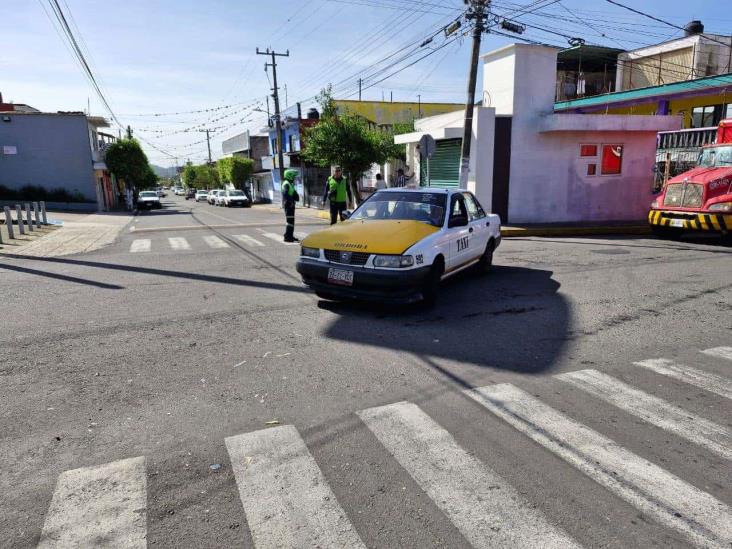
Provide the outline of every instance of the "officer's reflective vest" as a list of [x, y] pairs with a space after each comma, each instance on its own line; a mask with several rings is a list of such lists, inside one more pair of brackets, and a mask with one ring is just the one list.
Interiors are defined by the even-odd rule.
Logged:
[[[330, 198], [332, 202], [336, 202], [345, 203], [347, 200], [347, 182], [345, 177], [342, 177], [340, 182], [331, 176], [328, 180], [329, 194]], [[335, 191], [335, 196], [332, 195], [333, 191]]]

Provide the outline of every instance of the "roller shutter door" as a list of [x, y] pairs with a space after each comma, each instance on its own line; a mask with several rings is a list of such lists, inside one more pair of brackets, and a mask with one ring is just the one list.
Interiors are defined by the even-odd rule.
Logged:
[[[435, 152], [430, 160], [430, 166], [431, 186], [443, 188], [457, 188], [459, 185], [459, 175], [461, 152], [461, 139], [450, 139], [436, 141], [436, 148]], [[427, 185], [427, 180], [426, 161], [420, 162], [420, 180], [423, 185]]]

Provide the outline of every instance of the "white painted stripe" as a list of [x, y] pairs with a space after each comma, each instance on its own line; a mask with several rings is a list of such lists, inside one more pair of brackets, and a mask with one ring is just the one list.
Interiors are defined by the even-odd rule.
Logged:
[[729, 360], [732, 360], [732, 347], [717, 347], [712, 349], [703, 350], [702, 353], [712, 356]]
[[306, 547], [365, 547], [333, 494], [324, 476], [295, 428], [291, 426], [282, 426], [226, 438], [225, 442], [229, 453], [240, 496], [256, 548]]
[[191, 248], [188, 242], [185, 238], [181, 237], [169, 237], [168, 240], [170, 247], [174, 250], [190, 250]]
[[732, 380], [688, 366], [676, 363], [672, 360], [660, 358], [661, 359], [651, 359], [635, 362], [634, 364], [651, 370], [659, 374], [664, 375], [703, 389], [726, 398], [732, 399]]
[[285, 242], [283, 235], [278, 234], [269, 232], [261, 231], [262, 236], [263, 236], [280, 244], [291, 246], [300, 245], [296, 242]]
[[475, 548], [506, 547], [522, 547], [529, 548], [548, 547], [567, 548], [580, 546], [560, 530], [552, 526], [539, 511], [532, 509], [515, 490], [486, 465], [461, 448], [450, 434], [414, 404], [403, 402], [362, 411], [357, 413], [368, 427], [433, 501], [448, 517]]
[[149, 252], [151, 249], [151, 239], [137, 239], [132, 242], [130, 249], [130, 253]]
[[555, 377], [583, 390], [660, 428], [685, 438], [698, 445], [704, 447], [725, 459], [732, 459], [732, 430], [669, 403], [662, 399], [632, 387], [617, 379], [592, 369], [556, 375]]
[[129, 549], [146, 549], [146, 505], [147, 501], [145, 457], [137, 457], [94, 467], [88, 467], [64, 472], [59, 477], [45, 521], [38, 547], [40, 549], [59, 549], [71, 547], [101, 547]]
[[242, 234], [243, 235], [234, 235], [234, 238], [240, 242], [248, 246], [254, 246], [261, 247], [265, 245], [251, 236]]
[[309, 233], [299, 231], [295, 231], [294, 234], [295, 237], [301, 240], [307, 237]]
[[209, 247], [216, 249], [229, 248], [229, 244], [219, 237], [211, 235], [209, 236], [204, 236], [203, 239]]
[[527, 393], [508, 383], [466, 391], [466, 394], [521, 432], [560, 457], [615, 494], [640, 510], [654, 517], [660, 522], [683, 533], [699, 546], [727, 548], [732, 535], [732, 511], [728, 506], [663, 469], [620, 446], [611, 440], [542, 403]]

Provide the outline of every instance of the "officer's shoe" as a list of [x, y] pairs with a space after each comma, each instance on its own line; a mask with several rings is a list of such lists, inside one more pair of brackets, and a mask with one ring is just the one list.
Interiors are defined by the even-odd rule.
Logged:
[[297, 242], [301, 241], [297, 238], [293, 237], [294, 238], [290, 239], [285, 238], [284, 241], [284, 242], [291, 243]]

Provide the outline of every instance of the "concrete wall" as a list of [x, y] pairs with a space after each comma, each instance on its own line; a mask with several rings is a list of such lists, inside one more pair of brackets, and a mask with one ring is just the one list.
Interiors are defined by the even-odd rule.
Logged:
[[85, 115], [57, 114], [18, 114], [4, 113], [0, 119], [0, 146], [13, 146], [17, 148], [17, 155], [3, 155], [0, 147], [0, 184], [12, 189], [20, 188], [27, 185], [37, 185], [49, 189], [64, 188], [73, 193], [78, 192], [91, 201], [96, 201], [97, 197], [89, 138], [89, 126]]
[[[553, 114], [556, 55], [556, 50], [545, 46], [511, 45], [484, 56], [484, 89], [491, 98], [497, 114], [513, 114], [512, 128], [508, 223], [525, 223], [581, 222], [644, 219], [651, 201], [652, 169], [655, 159], [656, 135], [659, 130], [677, 129], [682, 125], [680, 117], [648, 116], [635, 117], [592, 115], [571, 115]], [[622, 173], [618, 175], [600, 175], [601, 158], [580, 158], [580, 144], [604, 144], [623, 145]], [[597, 164], [597, 175], [587, 176], [587, 164], [591, 161]]]

